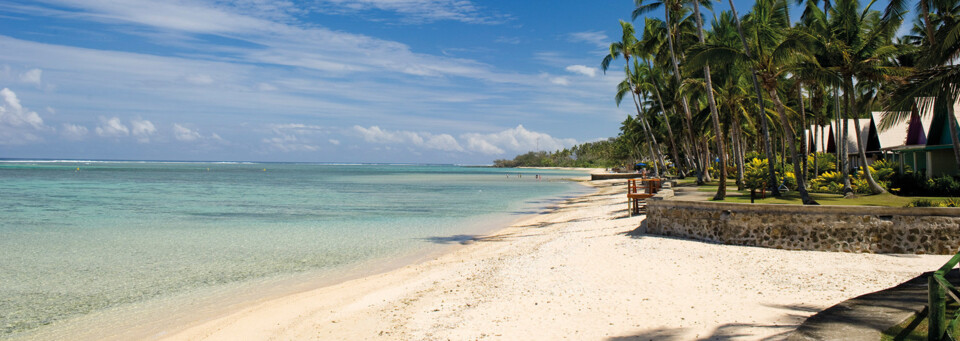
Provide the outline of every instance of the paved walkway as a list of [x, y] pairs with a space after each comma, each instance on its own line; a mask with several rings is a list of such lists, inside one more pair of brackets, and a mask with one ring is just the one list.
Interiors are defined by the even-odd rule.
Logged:
[[[845, 301], [823, 311], [809, 318], [787, 338], [792, 341], [807, 340], [879, 340], [883, 331], [903, 321], [912, 315], [922, 310], [927, 303], [927, 279], [933, 272], [928, 272], [911, 280], [892, 288], [861, 296]], [[956, 283], [960, 278], [960, 271], [955, 269], [947, 275], [949, 281]]]

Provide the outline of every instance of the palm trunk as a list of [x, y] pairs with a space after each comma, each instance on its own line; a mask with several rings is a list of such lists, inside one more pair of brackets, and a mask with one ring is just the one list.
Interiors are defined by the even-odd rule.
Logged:
[[876, 182], [872, 175], [866, 158], [864, 141], [861, 136], [861, 127], [859, 123], [859, 112], [856, 103], [855, 94], [853, 90], [853, 86], [852, 77], [847, 77], [846, 84], [850, 92], [850, 95], [848, 99], [851, 103], [849, 105], [855, 118], [853, 119], [856, 132], [857, 143], [859, 159], [863, 169], [864, 175], [873, 194], [885, 193], [887, 191]]
[[843, 163], [840, 154], [842, 150], [841, 146], [838, 142], [841, 136], [841, 128], [842, 123], [840, 113], [840, 105], [838, 89], [837, 87], [834, 87], [834, 92], [835, 110], [834, 114], [835, 118], [835, 123], [833, 126], [834, 132], [835, 151], [837, 163], [835, 164], [836, 171], [842, 172], [842, 167]]
[[[764, 106], [763, 92], [759, 84], [756, 70], [751, 66], [751, 72], [753, 85], [757, 96], [758, 105], [763, 137], [764, 150], [767, 161], [769, 178], [768, 180], [770, 184], [777, 184], [774, 166], [773, 152], [769, 127]], [[739, 36], [745, 52], [748, 57], [751, 57], [750, 49], [742, 29], [741, 23], [735, 6], [732, 0], [728, 0], [737, 28]], [[773, 185], [772, 195], [777, 197], [782, 196], [777, 186]]]
[[[811, 198], [805, 187], [805, 183], [798, 157], [798, 155], [794, 141], [794, 132], [785, 113], [785, 108], [778, 95], [775, 86], [769, 85], [765, 85], [766, 88], [774, 103], [782, 124], [785, 140], [790, 141], [789, 146], [790, 152], [793, 158], [793, 167], [797, 182], [797, 189], [800, 194], [803, 205], [818, 205], [818, 203]], [[769, 81], [766, 77], [765, 84]]]
[[930, 0], [920, 0], [919, 2], [921, 9], [924, 27], [927, 35], [929, 46], [935, 46], [936, 42], [933, 26], [929, 14], [930, 13], [929, 4]]
[[818, 157], [818, 146], [817, 141], [819, 124], [813, 128], [813, 140], [814, 142], [813, 161], [814, 170], [811, 178], [815, 178], [819, 176]]
[[[681, 162], [679, 158], [674, 135], [672, 129], [669, 116], [668, 116], [659, 90], [659, 86], [655, 79], [651, 78], [653, 81], [655, 93], [657, 100], [662, 112], [667, 129], [671, 154], [678, 172], [678, 176], [681, 178], [685, 177], [685, 173], [681, 169]], [[654, 70], [649, 60], [646, 61], [651, 70]]]
[[703, 182], [708, 182], [712, 181], [712, 177], [709, 170], [711, 161], [709, 145], [705, 136], [699, 140], [701, 144], [701, 150], [703, 151], [702, 156], [702, 160], [705, 160], [702, 164], [703, 172], [703, 176], [702, 178]]
[[732, 136], [731, 138], [734, 151], [735, 159], [734, 161], [736, 165], [737, 169], [736, 182], [738, 191], [743, 189], [744, 170], [743, 165], [741, 162], [743, 153], [740, 135], [739, 122], [735, 117], [731, 129]]
[[805, 177], [808, 172], [808, 165], [807, 156], [809, 155], [808, 142], [808, 135], [807, 130], [808, 128], [806, 119], [805, 104], [804, 99], [802, 95], [802, 86], [798, 86], [798, 95], [800, 103], [801, 127], [801, 131], [803, 132], [803, 136], [801, 140], [802, 165], [803, 172]]
[[[838, 144], [841, 157], [841, 165], [844, 182], [844, 186], [842, 191], [844, 195], [853, 192], [850, 180], [850, 168], [848, 164], [848, 154], [846, 142], [848, 137], [847, 136], [849, 130], [848, 127], [849, 123], [847, 119], [841, 115], [842, 119], [840, 138], [843, 142]], [[849, 112], [850, 109], [848, 101], [847, 111]], [[845, 96], [849, 96], [849, 94], [845, 94]]]
[[[665, 16], [665, 20], [667, 28], [667, 39], [672, 63], [674, 70], [674, 75], [679, 84], [683, 82], [680, 73], [678, 61], [674, 49], [673, 35], [670, 17], [670, 11], [669, 6], [664, 6]], [[692, 126], [692, 116], [689, 107], [688, 101], [686, 96], [682, 94], [681, 99], [685, 117], [685, 122], [688, 138], [695, 149], [696, 143]], [[702, 185], [704, 170], [700, 164], [695, 162], [697, 169], [697, 183]], [[699, 154], [695, 156], [699, 159]]]
[[636, 93], [631, 90], [631, 97], [635, 105], [637, 113], [637, 119], [640, 121], [641, 127], [644, 132], [648, 147], [650, 151], [650, 155], [654, 162], [654, 173], [658, 176], [660, 175], [659, 168], [657, 164], [657, 156], [653, 149], [653, 145], [650, 132], [649, 133], [648, 128], [644, 123], [644, 119], [639, 104]]
[[[659, 143], [656, 137], [653, 133], [653, 131], [648, 122], [646, 116], [641, 113], [640, 112], [638, 103], [636, 103], [638, 110], [638, 117], [641, 121], [641, 123], [647, 135], [649, 140], [652, 143], [651, 150], [654, 158], [655, 168], [657, 168], [655, 163], [660, 162], [660, 167], [655, 170], [657, 177], [662, 176], [664, 172], [666, 172], [666, 167]], [[662, 173], [659, 169], [663, 169]]]
[[[717, 153], [720, 161], [718, 165], [719, 169], [719, 182], [718, 189], [713, 200], [724, 200], [726, 195], [726, 180], [727, 176], [726, 165], [726, 156], [725, 143], [719, 120], [719, 115], [717, 109], [713, 91], [712, 80], [709, 64], [703, 66], [708, 103], [711, 113], [711, 118], [715, 134]], [[698, 1], [693, 1], [694, 12], [698, 30], [698, 35], [700, 43], [705, 43], [702, 20], [700, 13]]]

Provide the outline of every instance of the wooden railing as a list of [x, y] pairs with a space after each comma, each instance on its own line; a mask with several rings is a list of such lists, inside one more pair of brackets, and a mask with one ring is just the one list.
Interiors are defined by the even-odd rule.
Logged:
[[928, 282], [929, 299], [928, 314], [928, 340], [933, 341], [950, 340], [957, 341], [960, 335], [956, 335], [957, 327], [960, 322], [960, 309], [958, 309], [951, 314], [947, 314], [947, 306], [948, 298], [953, 300], [954, 304], [960, 304], [960, 291], [946, 279], [946, 275], [960, 262], [960, 253], [958, 253], [942, 267], [929, 277]]

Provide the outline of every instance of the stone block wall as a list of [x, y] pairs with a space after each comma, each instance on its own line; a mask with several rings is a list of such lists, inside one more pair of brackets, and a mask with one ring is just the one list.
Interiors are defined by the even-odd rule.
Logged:
[[680, 237], [726, 244], [756, 246], [781, 249], [878, 253], [955, 254], [960, 248], [960, 208], [901, 208], [845, 206], [812, 206], [720, 203], [695, 201], [651, 200], [647, 202], [646, 233]]

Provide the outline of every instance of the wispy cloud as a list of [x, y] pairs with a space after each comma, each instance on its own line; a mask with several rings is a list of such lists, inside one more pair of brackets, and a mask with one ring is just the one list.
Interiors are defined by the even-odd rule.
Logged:
[[65, 139], [70, 140], [76, 141], [84, 139], [88, 133], [88, 128], [84, 126], [74, 124], [64, 123], [60, 130], [61, 134]]
[[590, 77], [595, 77], [597, 73], [597, 68], [589, 67], [582, 65], [570, 65], [565, 68], [566, 71], [583, 75]]
[[173, 126], [173, 133], [176, 140], [181, 141], [188, 142], [192, 142], [201, 139], [202, 137], [199, 132], [191, 129], [182, 125], [175, 123]]
[[578, 142], [574, 139], [554, 138], [548, 134], [530, 131], [523, 127], [523, 125], [519, 125], [515, 128], [506, 130], [496, 133], [486, 134], [472, 133], [461, 135], [461, 139], [466, 141], [467, 149], [484, 154], [503, 154], [507, 152], [512, 152], [519, 153], [537, 150], [558, 150], [570, 147]]
[[354, 126], [353, 130], [357, 132], [366, 141], [371, 143], [386, 144], [407, 144], [419, 147], [445, 151], [462, 151], [463, 149], [453, 136], [446, 134], [434, 134], [421, 132], [384, 130], [377, 126], [366, 127], [358, 126]]
[[40, 86], [42, 82], [42, 70], [35, 68], [25, 72], [20, 75], [20, 81], [28, 84], [32, 84], [38, 86]]
[[475, 4], [471, 1], [465, 0], [317, 0], [315, 9], [326, 13], [347, 14], [355, 12], [376, 10], [395, 13], [401, 16], [403, 22], [417, 24], [439, 21], [456, 21], [473, 24], [497, 24], [512, 20], [509, 16], [489, 12], [482, 7]]
[[509, 37], [501, 36], [494, 40], [495, 42], [500, 43], [516, 45], [521, 43], [522, 42], [521, 38], [517, 37]]
[[275, 136], [264, 138], [260, 141], [267, 145], [268, 149], [284, 152], [313, 152], [321, 149], [315, 141], [314, 135], [325, 135], [329, 133], [329, 129], [322, 126], [297, 123], [291, 124], [275, 124], [269, 125], [269, 129], [273, 132]]
[[570, 33], [567, 37], [569, 41], [579, 43], [583, 43], [590, 44], [602, 49], [607, 49], [610, 45], [610, 41], [607, 35], [602, 31], [586, 31], [582, 32], [578, 32]]

